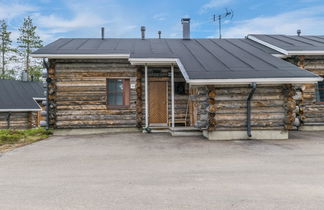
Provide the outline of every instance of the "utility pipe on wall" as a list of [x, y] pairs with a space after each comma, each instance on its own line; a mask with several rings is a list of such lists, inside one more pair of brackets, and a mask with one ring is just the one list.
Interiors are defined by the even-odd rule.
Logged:
[[252, 88], [247, 99], [247, 133], [248, 137], [252, 137], [251, 130], [251, 99], [252, 99], [254, 94], [256, 90], [256, 83], [255, 82], [251, 83], [251, 85]]

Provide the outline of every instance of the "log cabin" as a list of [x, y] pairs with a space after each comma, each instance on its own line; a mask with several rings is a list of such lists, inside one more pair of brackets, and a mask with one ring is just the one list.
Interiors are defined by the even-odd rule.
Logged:
[[61, 38], [34, 52], [32, 56], [36, 58], [48, 58], [47, 78], [48, 86], [48, 126], [57, 129], [103, 128], [137, 128], [146, 132], [169, 132], [173, 135], [202, 135], [211, 140], [242, 139], [288, 139], [288, 130], [295, 128], [296, 110], [296, 88], [303, 84], [314, 84], [323, 79], [320, 77], [272, 55], [276, 51], [250, 39], [194, 39], [190, 37], [190, 18], [185, 18], [181, 20], [183, 28], [183, 37], [178, 39], [167, 39], [163, 38], [149, 39], [145, 37], [145, 27], [141, 27], [141, 38], [135, 39], [106, 38], [102, 35], [101, 39], [85, 38]]
[[41, 101], [45, 101], [44, 90], [42, 82], [24, 81], [8, 80], [0, 79], [0, 129], [23, 129], [32, 128], [40, 126], [40, 121], [44, 119], [41, 115], [41, 112], [44, 108]]
[[[256, 34], [248, 35], [247, 38], [278, 52], [272, 53], [272, 55], [279, 57], [301, 68], [316, 74], [324, 78], [324, 36], [320, 36], [300, 35], [301, 31], [297, 31], [297, 35], [274, 35]], [[297, 116], [296, 121], [299, 126], [299, 129], [304, 130], [324, 130], [324, 81], [319, 81], [316, 83], [306, 83], [297, 88], [296, 90], [298, 94], [298, 100], [296, 100], [298, 112], [296, 112]]]

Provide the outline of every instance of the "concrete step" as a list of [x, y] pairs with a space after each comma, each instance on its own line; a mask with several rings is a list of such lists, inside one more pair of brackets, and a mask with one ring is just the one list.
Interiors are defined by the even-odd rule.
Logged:
[[190, 127], [177, 127], [175, 128], [170, 128], [170, 134], [173, 136], [201, 136], [203, 135], [202, 131], [196, 128]]

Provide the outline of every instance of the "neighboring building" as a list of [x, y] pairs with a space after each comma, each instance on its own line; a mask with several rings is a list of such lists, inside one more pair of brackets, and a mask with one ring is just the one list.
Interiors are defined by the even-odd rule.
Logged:
[[[272, 49], [277, 51], [276, 56], [282, 57], [285, 60], [294, 64], [303, 69], [307, 70], [323, 77], [324, 77], [324, 36], [311, 36], [273, 35], [248, 35], [247, 38]], [[306, 83], [298, 88], [297, 90], [300, 96], [300, 100], [297, 100], [297, 107], [299, 107], [299, 111], [297, 114], [302, 126], [301, 129], [308, 130], [324, 130], [324, 81], [320, 81], [317, 83], [312, 83], [308, 84]]]
[[296, 94], [295, 87], [305, 83], [312, 84], [322, 80], [320, 77], [272, 55], [276, 51], [248, 39], [190, 39], [189, 28], [190, 19], [182, 19], [184, 39], [145, 39], [145, 30], [142, 30], [142, 39], [114, 39], [110, 38], [94, 39], [60, 39], [36, 51], [32, 55], [37, 58], [49, 58], [48, 76], [51, 80], [48, 85], [49, 91], [49, 126], [53, 128], [142, 128], [146, 131], [159, 131], [163, 129], [169, 130], [173, 135], [188, 135], [198, 131], [209, 139], [284, 139], [288, 138], [288, 130], [295, 127]]
[[6, 80], [0, 79], [0, 129], [20, 129], [31, 128], [39, 126], [40, 122], [42, 118], [41, 114], [42, 108], [42, 103], [45, 99], [44, 94], [44, 90], [42, 82], [19, 81], [13, 80]]

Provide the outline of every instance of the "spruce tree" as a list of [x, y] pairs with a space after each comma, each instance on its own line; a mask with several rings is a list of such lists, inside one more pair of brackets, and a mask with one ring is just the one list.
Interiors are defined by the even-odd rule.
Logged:
[[8, 26], [5, 20], [0, 20], [0, 41], [1, 67], [1, 73], [0, 78], [5, 78], [10, 77], [10, 76], [12, 73], [12, 71], [8, 69], [6, 69], [6, 66], [9, 62], [15, 56], [11, 55], [15, 52], [15, 49], [11, 46], [12, 44], [10, 37], [11, 32], [8, 32], [7, 30]]
[[30, 78], [31, 75], [29, 75], [31, 70], [35, 68], [31, 65], [31, 61], [30, 54], [31, 54], [33, 50], [37, 49], [43, 46], [42, 44], [42, 40], [40, 38], [36, 33], [36, 29], [37, 27], [33, 25], [32, 19], [28, 16], [28, 17], [24, 19], [23, 25], [19, 28], [20, 35], [17, 40], [18, 45], [19, 53], [24, 58], [25, 62], [25, 66], [24, 70], [27, 74], [27, 78]]

